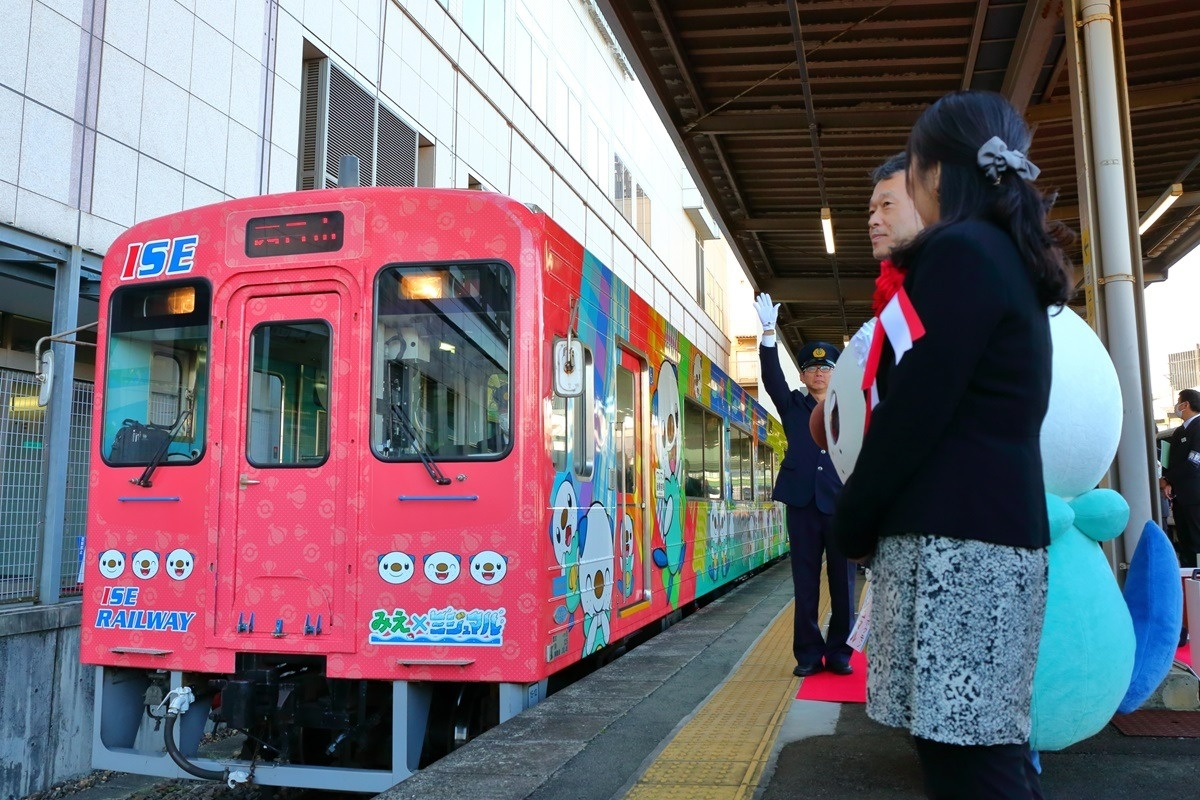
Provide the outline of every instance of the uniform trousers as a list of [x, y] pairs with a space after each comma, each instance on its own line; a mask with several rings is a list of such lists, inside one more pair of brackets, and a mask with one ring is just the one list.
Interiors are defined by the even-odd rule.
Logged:
[[[795, 601], [793, 650], [797, 665], [808, 666], [820, 663], [823, 657], [830, 661], [850, 662], [851, 648], [846, 644], [853, 612], [852, 600], [854, 565], [840, 555], [833, 541], [831, 526], [832, 516], [819, 511], [813, 503], [805, 507], [787, 506], [787, 520]], [[822, 637], [818, 617], [822, 559], [824, 555], [832, 610], [827, 638]]]
[[1177, 503], [1173, 509], [1173, 513], [1176, 533], [1179, 543], [1179, 551], [1180, 563], [1182, 567], [1197, 567], [1197, 553], [1200, 549], [1200, 504], [1181, 505]]

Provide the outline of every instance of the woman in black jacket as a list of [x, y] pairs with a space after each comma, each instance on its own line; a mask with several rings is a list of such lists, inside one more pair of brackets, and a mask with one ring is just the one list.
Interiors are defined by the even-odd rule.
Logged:
[[912, 732], [931, 798], [1040, 798], [1037, 775], [1029, 761], [1030, 699], [1046, 594], [1048, 532], [1039, 438], [1051, 386], [1051, 343], [1046, 309], [1066, 303], [1071, 285], [1063, 253], [1046, 227], [1046, 201], [1031, 183], [1038, 170], [1025, 156], [1031, 137], [1020, 115], [999, 94], [961, 91], [944, 97], [923, 113], [908, 139], [909, 190], [927, 228], [892, 257], [908, 274], [874, 336], [884, 337], [875, 377], [880, 400], [872, 411], [861, 453], [838, 501], [833, 534], [849, 558], [871, 559], [874, 590], [867, 711], [873, 719]]

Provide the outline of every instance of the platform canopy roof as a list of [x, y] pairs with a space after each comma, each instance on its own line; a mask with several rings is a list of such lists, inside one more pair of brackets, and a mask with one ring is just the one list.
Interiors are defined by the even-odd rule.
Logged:
[[[869, 318], [874, 277], [879, 273], [866, 232], [871, 170], [905, 145], [908, 130], [921, 111], [945, 92], [966, 88], [1000, 91], [1025, 113], [1035, 132], [1030, 157], [1042, 170], [1039, 187], [1060, 192], [1053, 214], [1078, 231], [1078, 188], [1062, 0], [595, 0], [617, 40], [675, 138], [710, 206], [755, 285], [784, 303], [780, 326], [791, 347], [811, 339], [842, 340]], [[1200, 3], [1189, 0], [1125, 0], [1113, 9], [1122, 29], [1139, 211], [1144, 211], [1173, 184], [1181, 183], [1185, 194], [1141, 238], [1145, 280], [1162, 280], [1174, 263], [1200, 242]], [[827, 255], [820, 220], [822, 208], [830, 208], [837, 252]], [[1071, 257], [1081, 263], [1078, 245]]]

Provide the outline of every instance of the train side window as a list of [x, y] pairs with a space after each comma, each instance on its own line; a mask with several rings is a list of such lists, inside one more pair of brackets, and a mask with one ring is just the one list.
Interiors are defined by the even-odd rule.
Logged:
[[697, 499], [718, 500], [724, 497], [724, 477], [722, 465], [722, 418], [690, 400], [685, 400], [683, 424], [684, 481], [685, 495]]
[[575, 477], [586, 480], [592, 478], [595, 458], [595, 389], [592, 349], [584, 347], [584, 391], [579, 397], [567, 398], [553, 394], [551, 403], [550, 426], [551, 458], [555, 471], [564, 471], [569, 464]]
[[757, 476], [757, 498], [760, 503], [770, 501], [773, 489], [774, 479], [774, 472], [773, 467], [774, 453], [766, 442], [758, 441], [757, 446], [756, 470]]
[[754, 481], [754, 461], [752, 457], [752, 440], [749, 432], [734, 425], [730, 425], [730, 449], [731, 499], [735, 501], [749, 501], [753, 499]]
[[249, 416], [247, 423], [247, 460], [256, 466], [307, 466], [324, 461], [328, 453], [328, 415], [317, 387], [317, 376], [329, 376], [332, 335], [329, 323], [322, 321], [267, 323], [256, 327], [252, 333], [250, 347]]

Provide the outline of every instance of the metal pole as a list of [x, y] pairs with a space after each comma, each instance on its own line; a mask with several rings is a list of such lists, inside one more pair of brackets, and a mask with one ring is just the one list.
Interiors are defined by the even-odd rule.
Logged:
[[1145, 438], [1147, 410], [1144, 401], [1130, 240], [1133, 236], [1127, 206], [1129, 190], [1126, 181], [1115, 58], [1112, 3], [1084, 0], [1077, 24], [1081, 28], [1089, 101], [1089, 114], [1096, 192], [1098, 229], [1102, 232], [1097, 260], [1101, 268], [1100, 282], [1104, 298], [1103, 324], [1107, 332], [1107, 346], [1119, 378], [1123, 403], [1123, 421], [1116, 462], [1116, 487], [1130, 505], [1130, 519], [1123, 536], [1127, 556], [1135, 552], [1143, 524], [1151, 518], [1150, 477]]
[[[59, 342], [52, 344], [55, 362], [55, 382], [46, 413], [46, 426], [44, 442], [42, 507], [44, 511], [38, 601], [44, 604], [56, 603], [60, 600], [70, 442], [71, 414], [74, 391], [75, 347]], [[73, 245], [65, 263], [60, 263], [56, 271], [53, 304], [52, 330], [65, 330], [78, 326], [79, 290], [82, 271], [82, 249]]]

